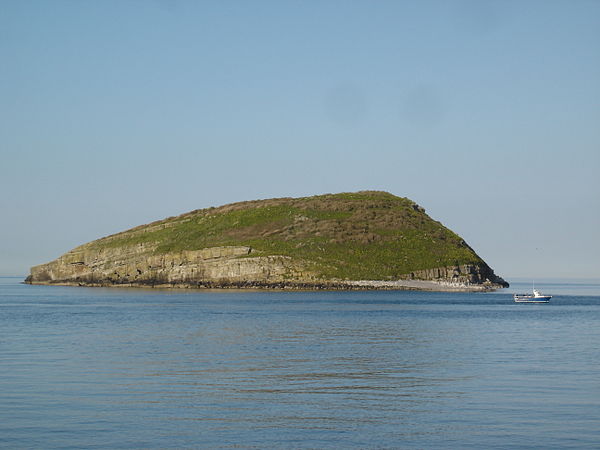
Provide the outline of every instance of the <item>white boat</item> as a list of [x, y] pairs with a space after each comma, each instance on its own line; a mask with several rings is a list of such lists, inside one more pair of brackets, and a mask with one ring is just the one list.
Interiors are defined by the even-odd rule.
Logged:
[[514, 301], [521, 303], [548, 303], [552, 296], [550, 295], [544, 295], [533, 287], [533, 295], [529, 294], [514, 294]]

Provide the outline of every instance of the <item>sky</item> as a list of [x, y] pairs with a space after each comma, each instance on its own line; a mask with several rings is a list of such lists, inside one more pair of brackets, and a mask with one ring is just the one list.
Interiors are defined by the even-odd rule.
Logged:
[[152, 1], [0, 0], [0, 275], [27, 275], [30, 266], [50, 261], [78, 245], [141, 224], [201, 208], [246, 200], [380, 189], [416, 201], [431, 216], [462, 236], [498, 274], [505, 277], [600, 278], [600, 1], [459, 1], [334, 1], [330, 0], [298, 1]]

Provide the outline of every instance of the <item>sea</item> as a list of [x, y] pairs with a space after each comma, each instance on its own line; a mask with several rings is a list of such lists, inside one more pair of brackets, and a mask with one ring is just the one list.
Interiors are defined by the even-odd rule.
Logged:
[[9, 449], [226, 448], [264, 449], [391, 448], [423, 449], [444, 448], [600, 448], [600, 280], [546, 280], [535, 284], [540, 291], [554, 296], [549, 304], [514, 304], [511, 293], [531, 290], [531, 280], [513, 282], [511, 288], [491, 293], [447, 293], [404, 291], [300, 292], [163, 290], [22, 285], [22, 278], [0, 278], [0, 447]]

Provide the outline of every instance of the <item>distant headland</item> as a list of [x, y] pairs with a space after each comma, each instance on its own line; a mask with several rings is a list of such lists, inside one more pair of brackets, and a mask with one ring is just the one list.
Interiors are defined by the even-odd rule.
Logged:
[[427, 215], [424, 209], [409, 199], [378, 191], [363, 191], [298, 198], [283, 198], [249, 201], [198, 210], [137, 227], [81, 245], [51, 262], [33, 267], [25, 283], [94, 286], [285, 289], [409, 289], [448, 291], [482, 291], [508, 287], [462, 238]]

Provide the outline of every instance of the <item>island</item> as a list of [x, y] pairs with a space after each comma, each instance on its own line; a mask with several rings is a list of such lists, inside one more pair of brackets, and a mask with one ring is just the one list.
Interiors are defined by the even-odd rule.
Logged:
[[413, 289], [447, 291], [485, 291], [508, 287], [507, 283], [492, 270], [461, 237], [427, 215], [422, 207], [409, 199], [378, 191], [361, 191], [296, 198], [279, 198], [241, 202], [197, 210], [137, 227], [81, 245], [50, 262], [32, 267], [25, 283], [42, 284], [170, 288], [301, 289]]

